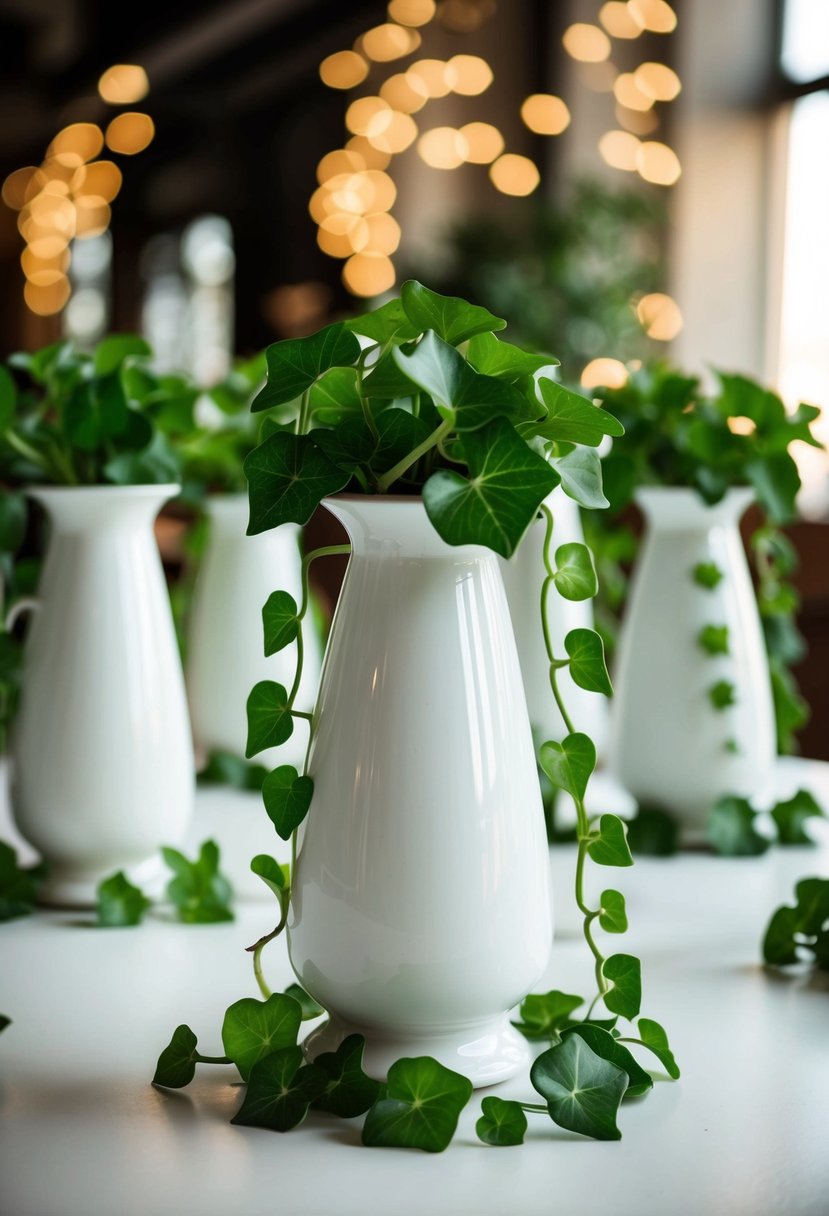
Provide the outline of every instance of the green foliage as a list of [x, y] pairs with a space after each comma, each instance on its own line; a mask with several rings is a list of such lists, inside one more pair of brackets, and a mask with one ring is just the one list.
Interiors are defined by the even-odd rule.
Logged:
[[362, 1063], [365, 1041], [361, 1035], [349, 1035], [334, 1052], [323, 1053], [315, 1058], [314, 1067], [324, 1078], [324, 1086], [314, 1101], [314, 1106], [341, 1118], [353, 1118], [366, 1112], [380, 1098], [382, 1086], [363, 1071]]
[[268, 770], [260, 765], [250, 763], [243, 758], [226, 751], [214, 750], [209, 753], [206, 766], [198, 775], [199, 783], [203, 785], [225, 785], [237, 790], [259, 793]]
[[264, 854], [259, 854], [252, 859], [250, 865], [251, 871], [260, 877], [277, 899], [284, 914], [287, 910], [287, 903], [290, 893], [290, 866], [280, 864], [271, 856]]
[[598, 831], [591, 833], [587, 847], [587, 851], [593, 861], [600, 865], [626, 867], [634, 864], [627, 839], [627, 829], [625, 824], [618, 816], [611, 814], [603, 814], [600, 819]]
[[589, 736], [576, 732], [566, 736], [561, 742], [549, 741], [542, 745], [539, 756], [541, 766], [555, 787], [571, 795], [575, 801], [582, 803], [589, 779], [595, 769], [596, 761], [595, 747]]
[[552, 1037], [570, 1024], [570, 1014], [584, 1003], [584, 999], [579, 996], [553, 990], [545, 994], [531, 994], [524, 998], [519, 1008], [520, 1022], [512, 1023], [527, 1039], [546, 1039]]
[[612, 696], [612, 686], [607, 669], [602, 638], [594, 629], [578, 628], [568, 632], [564, 640], [564, 646], [570, 660], [570, 673], [573, 680], [578, 686], [589, 691], [601, 693], [607, 696]]
[[734, 686], [730, 681], [722, 679], [716, 682], [708, 688], [707, 693], [710, 702], [713, 708], [718, 711], [722, 711], [732, 706], [736, 703], [736, 691]]
[[324, 1014], [325, 1010], [297, 983], [292, 983], [285, 990], [285, 995], [289, 996], [300, 1005], [302, 1021], [312, 1020]]
[[246, 1093], [241, 1106], [231, 1122], [236, 1125], [264, 1128], [285, 1133], [303, 1122], [311, 1103], [323, 1092], [326, 1078], [313, 1066], [303, 1065], [303, 1050], [297, 1046], [286, 1046], [259, 1059], [251, 1068]]
[[44, 868], [39, 866], [25, 868], [18, 864], [16, 851], [9, 845], [0, 840], [0, 922], [30, 914], [34, 909], [37, 899], [38, 887], [44, 876]]
[[281, 650], [296, 639], [299, 631], [299, 610], [293, 597], [285, 591], [274, 591], [269, 597], [262, 610], [265, 656], [269, 656]]
[[623, 1070], [627, 1075], [628, 1081], [624, 1096], [625, 1098], [641, 1096], [652, 1088], [653, 1082], [651, 1077], [637, 1062], [629, 1050], [608, 1031], [592, 1023], [582, 1022], [574, 1025], [564, 1031], [564, 1038], [570, 1035], [578, 1035], [598, 1057], [612, 1063]]
[[556, 588], [561, 596], [569, 600], [578, 601], [594, 597], [598, 589], [598, 582], [592, 556], [586, 545], [578, 543], [569, 543], [559, 547], [556, 551], [555, 558], [556, 570], [553, 577]]
[[766, 930], [762, 947], [764, 961], [769, 965], [786, 966], [804, 962], [811, 954], [811, 961], [820, 969], [829, 971], [829, 879], [814, 877], [801, 880], [795, 886], [795, 906], [783, 905], [775, 911]]
[[220, 855], [219, 849], [214, 841], [208, 840], [201, 845], [198, 858], [191, 862], [178, 850], [166, 847], [161, 850], [164, 860], [175, 875], [166, 888], [166, 897], [174, 906], [181, 921], [191, 924], [214, 923], [233, 920], [233, 913], [229, 905], [232, 897], [232, 889], [229, 882], [219, 871]]
[[628, 925], [625, 901], [623, 894], [613, 889], [607, 889], [602, 892], [601, 899], [601, 906], [598, 919], [601, 927], [605, 932], [614, 933], [623, 933], [627, 931]]
[[701, 649], [710, 656], [729, 655], [729, 646], [728, 627], [709, 624], [703, 627], [698, 636], [698, 643]]
[[601, 1140], [619, 1140], [621, 1135], [616, 1123], [618, 1110], [628, 1086], [628, 1075], [624, 1069], [597, 1054], [580, 1035], [571, 1034], [537, 1058], [531, 1069], [531, 1080], [534, 1087], [546, 1100], [550, 1116], [556, 1124], [566, 1129]]
[[481, 1107], [482, 1113], [476, 1124], [476, 1131], [479, 1139], [488, 1144], [496, 1146], [513, 1146], [522, 1144], [527, 1130], [527, 1119], [520, 1102], [505, 1100], [492, 1095], [483, 1099]]
[[677, 822], [669, 813], [658, 807], [640, 806], [635, 816], [627, 825], [628, 844], [634, 856], [655, 856], [664, 857], [674, 855], [679, 849], [679, 827]]
[[262, 791], [265, 808], [279, 835], [283, 840], [288, 840], [307, 814], [313, 794], [313, 780], [307, 776], [300, 776], [293, 766], [283, 765], [269, 773], [263, 784]]
[[625, 954], [616, 954], [606, 959], [603, 964], [602, 971], [604, 978], [613, 984], [604, 997], [605, 1006], [612, 1012], [631, 1020], [639, 1014], [641, 1002], [641, 964], [638, 958]]
[[717, 852], [725, 856], [754, 856], [764, 853], [770, 847], [770, 841], [756, 830], [757, 813], [746, 799], [733, 796], [726, 796], [719, 800], [710, 812], [707, 828], [707, 832], [709, 840]]
[[293, 723], [287, 690], [280, 684], [270, 680], [257, 683], [249, 695], [247, 702], [248, 731], [246, 753], [248, 759], [266, 749], [281, 745], [289, 739], [293, 732]]
[[808, 790], [800, 789], [790, 799], [779, 802], [772, 808], [771, 815], [778, 831], [778, 842], [783, 845], [811, 845], [815, 842], [804, 828], [809, 819], [825, 817], [825, 811]]
[[174, 1031], [170, 1044], [164, 1049], [159, 1057], [152, 1083], [169, 1088], [182, 1088], [189, 1084], [194, 1078], [198, 1059], [197, 1038], [189, 1026], [182, 1024]]
[[472, 1096], [472, 1082], [427, 1056], [399, 1060], [390, 1067], [384, 1096], [379, 1098], [369, 1110], [362, 1131], [363, 1144], [373, 1147], [415, 1148], [430, 1152], [441, 1152], [448, 1146], [454, 1134], [460, 1113]]
[[349, 480], [349, 475], [331, 462], [310, 436], [294, 434], [280, 430], [270, 435], [245, 458], [244, 470], [249, 486], [250, 510], [249, 535], [255, 535], [286, 522], [306, 524], [323, 498], [342, 489]]
[[227, 1008], [222, 1027], [222, 1041], [226, 1055], [237, 1067], [243, 1079], [247, 1081], [254, 1065], [267, 1056], [284, 1048], [295, 1047], [303, 1013], [298, 1002], [286, 994], [277, 993], [262, 1001], [251, 998], [242, 998]]
[[0, 1034], [12, 1024], [12, 1020], [6, 1015], [0, 1014]]
[[715, 563], [711, 562], [706, 562], [695, 565], [692, 571], [692, 576], [695, 583], [700, 586], [709, 590], [713, 589], [719, 584], [723, 577], [723, 573]]
[[99, 885], [97, 889], [97, 922], [100, 927], [118, 927], [135, 926], [141, 923], [145, 913], [152, 903], [140, 889], [130, 883], [123, 871], [119, 871]]
[[507, 323], [484, 308], [470, 304], [461, 298], [444, 296], [432, 291], [415, 281], [411, 280], [404, 284], [401, 293], [401, 302], [407, 317], [420, 332], [432, 330], [444, 341], [454, 346], [476, 335], [505, 329]]

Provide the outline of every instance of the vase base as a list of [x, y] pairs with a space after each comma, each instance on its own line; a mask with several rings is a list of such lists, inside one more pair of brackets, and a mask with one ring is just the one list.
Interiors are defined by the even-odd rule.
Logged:
[[429, 1055], [447, 1067], [467, 1077], [476, 1089], [497, 1084], [528, 1068], [531, 1061], [531, 1051], [525, 1039], [510, 1023], [505, 1013], [492, 1022], [457, 1028], [450, 1031], [416, 1031], [393, 1034], [371, 1029], [363, 1029], [333, 1017], [311, 1033], [302, 1044], [306, 1059], [311, 1061], [324, 1052], [335, 1051], [347, 1036], [357, 1033], [364, 1034], [366, 1041], [363, 1066], [367, 1073], [378, 1080], [385, 1081], [390, 1067], [397, 1059]]
[[42, 906], [60, 909], [90, 910], [97, 906], [97, 889], [100, 883], [122, 869], [129, 881], [141, 888], [148, 897], [158, 898], [162, 894], [166, 872], [161, 857], [156, 855], [132, 866], [119, 867], [116, 862], [105, 868], [88, 871], [54, 865], [38, 890], [38, 903]]

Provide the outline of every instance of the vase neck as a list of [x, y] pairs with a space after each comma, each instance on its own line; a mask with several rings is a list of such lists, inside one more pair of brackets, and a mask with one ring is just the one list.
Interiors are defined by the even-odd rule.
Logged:
[[635, 499], [645, 515], [649, 528], [655, 531], [685, 531], [737, 525], [745, 511], [754, 499], [754, 491], [748, 487], [730, 488], [718, 503], [711, 505], [706, 503], [695, 489], [681, 487], [647, 487], [636, 491]]
[[178, 494], [181, 488], [176, 484], [159, 485], [67, 487], [33, 487], [28, 490], [29, 496], [42, 505], [48, 513], [54, 533], [98, 533], [106, 531], [148, 527], [163, 504]]
[[439, 537], [427, 515], [422, 500], [416, 497], [340, 495], [324, 500], [324, 506], [346, 527], [355, 556], [390, 556], [406, 558], [447, 558], [465, 561], [495, 556], [488, 548], [476, 545], [450, 546]]

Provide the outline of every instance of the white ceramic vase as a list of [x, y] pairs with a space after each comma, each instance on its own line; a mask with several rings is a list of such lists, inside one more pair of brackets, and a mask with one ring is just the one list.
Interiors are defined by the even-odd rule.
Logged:
[[[677, 817], [687, 841], [702, 838], [709, 811], [718, 798], [730, 793], [758, 800], [768, 794], [775, 757], [775, 729], [769, 671], [757, 605], [738, 524], [754, 495], [750, 489], [731, 489], [716, 506], [707, 506], [693, 489], [661, 487], [638, 491], [637, 500], [645, 515], [646, 532], [635, 571], [620, 637], [610, 729], [609, 758], [612, 771], [640, 803], [659, 805]], [[711, 656], [698, 643], [705, 625], [728, 626], [728, 654]], [[709, 689], [720, 680], [733, 684], [735, 704], [717, 711], [709, 697]], [[723, 576], [713, 589], [698, 584], [692, 574], [699, 563], [714, 563]]]
[[[186, 678], [195, 741], [200, 751], [222, 750], [244, 757], [247, 736], [246, 701], [256, 682], [271, 679], [290, 688], [296, 669], [296, 643], [269, 657], [264, 656], [262, 608], [273, 590], [285, 590], [301, 602], [301, 562], [298, 527], [290, 523], [256, 536], [246, 536], [249, 509], [247, 494], [216, 495], [208, 499], [209, 539], [196, 582], [189, 621]], [[321, 644], [309, 614], [303, 627], [304, 665], [296, 707], [310, 713], [317, 692], [321, 660]], [[288, 743], [258, 755], [255, 762], [270, 766], [302, 763], [307, 740], [305, 729], [297, 729]]]
[[122, 868], [137, 882], [148, 883], [161, 874], [160, 845], [181, 843], [191, 817], [194, 793], [193, 755], [182, 673], [165, 581], [153, 532], [153, 520], [163, 502], [178, 493], [178, 486], [139, 485], [126, 487], [38, 488], [29, 492], [50, 515], [50, 538], [24, 654], [21, 703], [11, 740], [11, 803], [17, 828], [48, 862], [49, 876], [40, 893], [44, 903], [76, 907], [94, 906], [98, 882]]
[[340, 496], [325, 503], [348, 530], [354, 546], [324, 662], [309, 769], [315, 783], [313, 802], [299, 833], [294, 895], [287, 933], [291, 960], [300, 982], [331, 1014], [331, 1019], [305, 1043], [309, 1056], [334, 1048], [350, 1032], [365, 1034], [367, 1069], [381, 1077], [396, 1058], [429, 1054], [483, 1086], [497, 1082], [527, 1065], [528, 1046], [510, 1025], [506, 1012], [530, 990], [548, 961], [552, 932], [548, 853], [525, 695], [498, 559], [482, 546], [449, 547], [438, 538], [419, 499]]
[[[541, 591], [545, 576], [543, 553], [546, 526], [544, 520], [538, 520], [531, 527], [514, 556], [508, 561], [502, 561], [502, 569], [520, 660], [530, 718], [534, 731], [545, 739], [561, 740], [567, 732], [551, 690], [548, 661], [541, 620]], [[587, 691], [574, 684], [566, 667], [558, 673], [558, 684], [576, 730], [590, 735], [599, 752], [603, 749], [607, 730], [607, 699], [601, 694]], [[592, 600], [572, 601], [562, 598], [553, 586], [548, 597], [549, 628], [555, 654], [565, 656], [564, 637], [575, 628], [593, 628]], [[546, 501], [554, 516], [553, 551], [565, 543], [585, 543], [578, 505], [558, 487]]]

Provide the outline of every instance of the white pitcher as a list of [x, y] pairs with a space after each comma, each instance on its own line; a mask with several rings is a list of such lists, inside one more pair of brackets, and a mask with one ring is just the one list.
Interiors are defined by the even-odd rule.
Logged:
[[366, 1035], [366, 1068], [381, 1076], [398, 1057], [430, 1054], [480, 1085], [492, 1084], [527, 1066], [529, 1048], [509, 1023], [507, 1011], [529, 991], [547, 964], [552, 934], [548, 853], [526, 702], [498, 558], [482, 546], [449, 547], [438, 538], [418, 498], [342, 496], [325, 503], [347, 528], [354, 546], [324, 662], [310, 762], [315, 791], [308, 817], [300, 828], [288, 941], [291, 960], [300, 982], [333, 1016], [305, 1045], [309, 1056], [334, 1048], [350, 1032]]
[[[768, 665], [756, 600], [738, 525], [754, 494], [749, 488], [731, 489], [717, 506], [708, 506], [692, 489], [661, 487], [638, 491], [636, 498], [647, 520], [645, 536], [633, 578], [619, 642], [614, 698], [611, 704], [610, 765], [613, 772], [639, 802], [660, 805], [679, 819], [687, 840], [703, 837], [709, 810], [720, 796], [731, 794], [758, 799], [768, 796], [776, 752], [773, 705]], [[699, 634], [705, 625], [727, 626], [729, 654], [711, 656], [699, 645]], [[717, 711], [710, 701], [709, 688], [722, 680], [734, 685], [734, 705]], [[723, 576], [714, 588], [703, 587], [694, 578], [695, 566], [713, 563]]]
[[[288, 524], [256, 536], [246, 536], [249, 509], [247, 494], [215, 495], [208, 500], [209, 540], [195, 585], [188, 632], [186, 679], [195, 741], [199, 749], [228, 751], [244, 757], [247, 734], [246, 701], [256, 682], [271, 679], [290, 688], [296, 669], [296, 644], [265, 658], [261, 608], [275, 589], [289, 592], [299, 605], [301, 598], [301, 562], [298, 525]], [[298, 709], [311, 712], [319, 683], [321, 645], [309, 613], [303, 627], [304, 657], [303, 673], [296, 705]], [[307, 739], [305, 728], [299, 726], [289, 741], [256, 757], [256, 762], [272, 767], [281, 764], [302, 765]]]
[[167, 592], [153, 532], [153, 520], [163, 502], [178, 493], [179, 486], [138, 485], [125, 487], [37, 488], [29, 492], [49, 513], [51, 534], [24, 654], [21, 704], [11, 739], [11, 801], [16, 827], [47, 861], [50, 875], [41, 891], [42, 902], [73, 907], [94, 906], [98, 882], [122, 868], [137, 882], [148, 882], [160, 871], [159, 846], [181, 842], [191, 817], [194, 793], [193, 756], [182, 674]]

